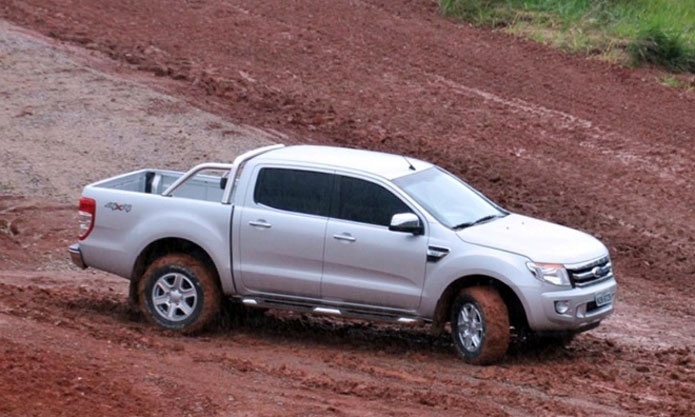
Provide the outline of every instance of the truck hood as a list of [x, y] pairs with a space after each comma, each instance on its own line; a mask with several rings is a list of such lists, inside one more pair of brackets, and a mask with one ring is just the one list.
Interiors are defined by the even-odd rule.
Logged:
[[560, 225], [516, 214], [511, 214], [506, 217], [463, 229], [456, 234], [466, 242], [511, 252], [529, 258], [533, 261], [540, 262], [569, 264], [583, 262], [607, 255], [607, 250], [603, 244], [591, 235]]

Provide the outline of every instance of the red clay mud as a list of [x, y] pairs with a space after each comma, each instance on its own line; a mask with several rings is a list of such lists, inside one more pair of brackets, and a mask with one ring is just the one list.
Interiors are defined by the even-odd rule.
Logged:
[[[91, 397], [108, 405], [133, 400], [141, 415], [161, 415], [161, 399], [188, 393], [193, 400], [173, 402], [169, 410], [196, 415], [226, 414], [457, 415], [469, 410], [491, 415], [692, 415], [695, 392], [695, 335], [692, 331], [695, 266], [695, 171], [695, 94], [660, 86], [655, 71], [626, 69], [564, 53], [498, 33], [475, 29], [440, 18], [434, 0], [378, 1], [123, 0], [119, 2], [84, 0], [6, 0], [0, 7], [0, 16], [52, 37], [107, 54], [114, 60], [110, 68], [188, 98], [191, 102], [251, 125], [288, 132], [291, 142], [317, 142], [399, 152], [431, 160], [456, 173], [509, 209], [586, 230], [604, 240], [613, 254], [621, 287], [620, 302], [631, 315], [616, 317], [602, 330], [578, 337], [567, 349], [513, 351], [504, 365], [477, 369], [455, 361], [448, 338], [432, 338], [423, 330], [273, 314], [235, 324], [229, 319], [205, 338], [189, 339], [151, 330], [125, 304], [125, 284], [110, 277], [87, 278], [74, 272], [57, 279], [49, 274], [22, 279], [12, 274], [3, 276], [0, 296], [2, 336], [10, 341], [2, 359], [28, 361], [17, 346], [32, 346], [46, 361], [94, 363], [116, 372], [92, 374], [94, 384], [120, 384], [123, 377], [137, 388], [114, 399], [97, 390]], [[39, 394], [48, 388], [24, 383], [5, 414], [24, 414], [28, 391]], [[40, 243], [63, 248], [58, 234]], [[0, 246], [22, 252], [0, 233]], [[79, 350], [58, 341], [80, 339]], [[0, 393], [13, 381], [0, 375]], [[70, 316], [65, 325], [55, 325], [55, 316]], [[34, 212], [40, 234], [44, 213]]]
[[[0, 11], [0, 15], [49, 35], [105, 52], [126, 65], [175, 82], [163, 84], [246, 123], [293, 132], [295, 142], [315, 141], [407, 153], [435, 161], [460, 175], [510, 209], [555, 220], [590, 232], [609, 242], [620, 270], [651, 281], [650, 285], [677, 286], [695, 274], [695, 223], [690, 220], [695, 202], [692, 143], [695, 132], [695, 95], [658, 85], [649, 70], [633, 70], [575, 57], [502, 34], [474, 29], [440, 18], [433, 1], [388, 2], [256, 1], [169, 0], [109, 2], [53, 0], [9, 0]], [[670, 273], [656, 278], [645, 270], [651, 265], [667, 265]]]

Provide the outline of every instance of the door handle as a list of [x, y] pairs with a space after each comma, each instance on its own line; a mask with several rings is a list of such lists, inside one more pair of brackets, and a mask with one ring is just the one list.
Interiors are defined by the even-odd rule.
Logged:
[[342, 233], [344, 234], [339, 234], [333, 235], [334, 238], [338, 240], [349, 242], [353, 242], [356, 241], [356, 238], [352, 236], [348, 233]]
[[260, 219], [256, 221], [249, 221], [249, 225], [256, 227], [264, 228], [268, 229], [272, 227], [272, 225], [264, 220], [262, 219]]

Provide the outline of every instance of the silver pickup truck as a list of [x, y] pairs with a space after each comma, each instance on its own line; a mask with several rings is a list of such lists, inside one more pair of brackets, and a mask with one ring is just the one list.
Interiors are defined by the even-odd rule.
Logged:
[[594, 328], [613, 311], [616, 285], [607, 247], [593, 237], [573, 229], [508, 212], [448, 172], [432, 164], [404, 156], [333, 147], [273, 145], [240, 155], [232, 164], [204, 163], [185, 173], [148, 168], [87, 185], [80, 200], [80, 241], [69, 248], [73, 261], [82, 268], [93, 267], [130, 279], [131, 294], [149, 320], [160, 326], [188, 333], [200, 331], [215, 318], [225, 295], [251, 307], [282, 309], [401, 323], [428, 323], [441, 332], [449, 321], [455, 348], [465, 361], [482, 365], [502, 359], [514, 334], [538, 334], [565, 336]]

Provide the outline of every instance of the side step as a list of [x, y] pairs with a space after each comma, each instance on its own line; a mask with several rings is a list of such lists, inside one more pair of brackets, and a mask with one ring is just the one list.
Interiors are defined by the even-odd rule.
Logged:
[[240, 299], [242, 304], [251, 307], [281, 309], [309, 313], [336, 316], [349, 318], [384, 321], [412, 325], [420, 325], [424, 324], [428, 321], [419, 317], [409, 316], [405, 316], [395, 311], [362, 308], [350, 306], [344, 307], [321, 305], [316, 305], [306, 301], [300, 300], [265, 298], [244, 297]]
[[322, 314], [335, 315], [342, 315], [341, 311], [339, 309], [322, 307], [316, 307], [312, 309], [314, 313]]

